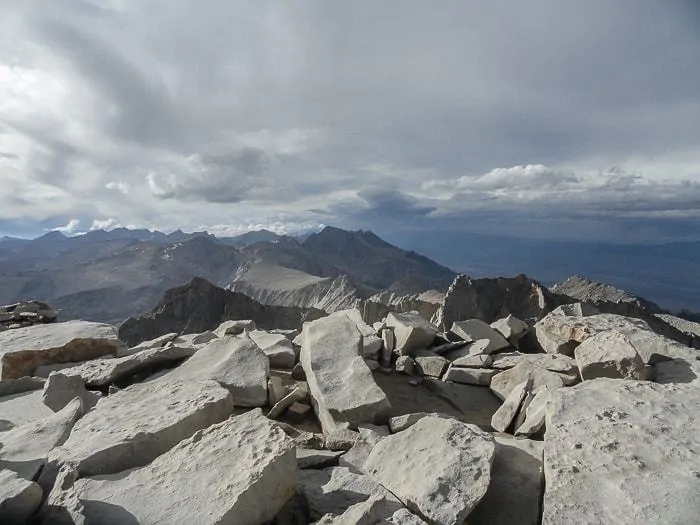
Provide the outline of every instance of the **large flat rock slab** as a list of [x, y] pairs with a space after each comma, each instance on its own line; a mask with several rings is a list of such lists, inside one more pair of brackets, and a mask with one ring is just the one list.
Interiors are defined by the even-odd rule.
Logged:
[[416, 312], [410, 312], [402, 313], [392, 312], [387, 316], [386, 325], [393, 329], [395, 338], [395, 350], [401, 355], [412, 355], [415, 351], [428, 348], [433, 342], [438, 331], [436, 327], [422, 317]]
[[86, 521], [91, 524], [117, 525], [142, 523], [185, 524], [210, 523], [245, 525], [258, 525], [271, 520], [294, 493], [296, 486], [296, 464], [294, 442], [281, 428], [263, 416], [259, 410], [254, 410], [200, 431], [157, 458], [150, 464], [124, 474], [80, 479], [73, 486], [83, 504]]
[[0, 420], [10, 421], [14, 426], [18, 426], [50, 416], [55, 412], [45, 405], [42, 398], [43, 394], [42, 390], [36, 390], [0, 397]]
[[68, 322], [33, 326], [0, 332], [0, 379], [10, 379], [31, 376], [37, 367], [50, 364], [83, 361], [116, 353], [123, 345], [118, 336], [116, 328], [107, 324], [82, 321], [70, 321]]
[[421, 419], [407, 429], [384, 438], [375, 445], [364, 465], [364, 471], [398, 498], [408, 509], [429, 522], [447, 525], [461, 525], [469, 514], [484, 496], [489, 485], [491, 469], [495, 449], [494, 440], [489, 434], [472, 425], [468, 425], [452, 419], [430, 416]]
[[203, 380], [214, 380], [231, 392], [235, 406], [258, 407], [267, 404], [267, 382], [270, 370], [269, 360], [262, 350], [250, 339], [244, 336], [225, 336], [212, 341], [177, 368], [165, 375], [162, 379], [167, 381], [177, 379], [188, 381]]
[[659, 385], [647, 382], [606, 379], [596, 379], [573, 387], [555, 391], [547, 407], [544, 461], [546, 485], [542, 523], [547, 524], [573, 523], [608, 524], [631, 523], [697, 523], [700, 492], [700, 398], [697, 387], [682, 385]]
[[38, 484], [19, 477], [14, 472], [7, 470], [0, 470], [0, 523], [13, 524], [20, 524], [29, 522], [29, 520], [38, 509], [42, 499], [42, 491]]
[[386, 395], [376, 383], [369, 368], [360, 354], [362, 341], [362, 337], [355, 324], [345, 313], [339, 313], [305, 324], [303, 332], [303, 343], [301, 351], [301, 363], [305, 372], [314, 408], [325, 433], [328, 433], [341, 423], [348, 423], [353, 426], [362, 423], [381, 423], [389, 417], [390, 405]]
[[101, 399], [93, 410], [78, 421], [66, 442], [51, 452], [49, 459], [57, 467], [63, 463], [72, 464], [82, 476], [109, 474], [144, 465], [201, 429], [228, 418], [234, 409], [230, 393], [214, 381], [182, 381], [172, 380], [137, 384]]

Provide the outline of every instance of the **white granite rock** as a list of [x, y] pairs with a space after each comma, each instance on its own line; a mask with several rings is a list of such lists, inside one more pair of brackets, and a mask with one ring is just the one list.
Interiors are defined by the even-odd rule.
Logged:
[[19, 477], [12, 471], [4, 469], [0, 471], [0, 523], [11, 525], [19, 525], [25, 523], [29, 523], [31, 518], [38, 509], [41, 503], [43, 493], [38, 484]]
[[296, 451], [297, 469], [318, 469], [333, 466], [337, 466], [339, 458], [343, 453], [343, 451], [319, 450], [309, 448], [297, 447]]
[[365, 476], [353, 473], [349, 469], [342, 467], [332, 467], [321, 470], [301, 470], [297, 473], [299, 490], [308, 501], [311, 520], [316, 521], [326, 514], [333, 514], [340, 515], [350, 506], [365, 501], [374, 495], [383, 496], [398, 503], [395, 497], [390, 494], [386, 489], [376, 482]]
[[615, 331], [609, 331], [600, 333], [588, 338], [575, 349], [575, 356], [582, 380], [588, 380], [603, 377], [625, 379], [643, 379], [645, 371], [644, 363], [629, 339], [622, 333]]
[[239, 525], [258, 525], [271, 520], [294, 493], [296, 486], [296, 464], [294, 442], [276, 425], [264, 417], [259, 410], [254, 410], [200, 431], [157, 458], [149, 465], [117, 475], [79, 479], [75, 484], [76, 493], [84, 504], [87, 521], [91, 524], [154, 523], [183, 524], [206, 523], [229, 523]]
[[147, 464], [182, 440], [191, 436], [199, 430], [228, 418], [232, 412], [233, 404], [230, 393], [214, 381], [159, 381], [137, 384], [101, 399], [93, 410], [84, 416], [74, 427], [67, 441], [50, 453], [49, 459], [53, 464], [53, 475], [62, 462], [74, 465], [82, 476], [113, 473]]
[[152, 340], [146, 341], [127, 349], [121, 349], [118, 353], [119, 357], [135, 354], [150, 349], [161, 348], [172, 342], [178, 338], [178, 334], [173, 332], [156, 338]]
[[36, 377], [27, 376], [15, 379], [9, 379], [0, 381], [0, 398], [16, 394], [42, 389], [45, 383], [45, 379], [41, 377]]
[[658, 385], [653, 383], [610, 379], [597, 379], [554, 392], [547, 409], [544, 462], [546, 484], [542, 523], [546, 525], [565, 523], [615, 524], [626, 523], [697, 523], [700, 492], [700, 398], [697, 387], [690, 385]]
[[250, 407], [264, 406], [267, 402], [267, 382], [269, 374], [269, 362], [267, 357], [259, 347], [249, 338], [241, 336], [224, 336], [211, 342], [199, 350], [184, 363], [158, 380], [169, 381], [174, 379], [190, 381], [209, 380], [216, 381], [231, 392], [235, 406]]
[[185, 334], [178, 336], [177, 340], [178, 346], [189, 346], [200, 347], [212, 341], [218, 337], [214, 332], [210, 331], [206, 331], [201, 333], [195, 334]]
[[55, 414], [52, 410], [43, 403], [42, 396], [42, 390], [35, 390], [6, 396], [0, 398], [0, 419], [7, 421], [14, 426], [20, 426], [27, 423], [45, 418]]
[[515, 341], [521, 338], [529, 330], [527, 323], [511, 315], [506, 316], [508, 317], [497, 320], [489, 325], [497, 331], [512, 344]]
[[295, 362], [295, 354], [292, 343], [289, 339], [282, 335], [278, 334], [274, 334], [259, 330], [255, 330], [248, 333], [249, 337], [253, 340], [269, 359], [270, 368], [287, 369], [293, 369]]
[[256, 330], [256, 325], [254, 321], [250, 320], [230, 320], [222, 322], [214, 332], [219, 338], [228, 335], [234, 336], [242, 334], [245, 330], [251, 331]]
[[489, 355], [487, 350], [491, 344], [491, 341], [487, 339], [478, 339], [480, 340], [473, 341], [465, 345], [450, 351], [443, 354], [444, 357], [451, 361], [454, 361], [466, 357], [472, 357], [484, 355]]
[[424, 412], [418, 412], [405, 414], [399, 416], [391, 417], [389, 420], [389, 428], [391, 433], [396, 433], [404, 430], [408, 428], [423, 418], [430, 415], [435, 415], [430, 413]]
[[578, 375], [578, 369], [575, 359], [562, 354], [555, 354], [541, 353], [531, 354], [516, 352], [506, 352], [493, 355], [491, 367], [498, 369], [507, 369], [512, 368], [523, 362], [538, 366], [545, 369], [561, 373]]
[[540, 504], [543, 487], [543, 442], [523, 439], [515, 439], [497, 436], [496, 441], [495, 457], [491, 471], [491, 480], [485, 496], [470, 514], [467, 520], [468, 525], [539, 525]]
[[377, 333], [373, 327], [364, 322], [361, 312], [357, 309], [338, 311], [330, 315], [339, 315], [346, 314], [356, 325], [358, 330], [362, 336], [362, 346], [361, 355], [366, 358], [374, 359], [378, 359], [383, 343], [382, 338], [377, 335]]
[[499, 409], [492, 415], [491, 425], [497, 432], [505, 432], [514, 420], [519, 408], [529, 389], [528, 380], [515, 386], [508, 395]]
[[380, 360], [381, 366], [390, 366], [391, 361], [391, 357], [395, 347], [395, 338], [393, 330], [388, 328], [381, 331], [382, 343], [383, 343], [381, 353]]
[[307, 401], [308, 397], [308, 388], [306, 384], [301, 384], [291, 392], [276, 403], [271, 409], [267, 415], [268, 418], [273, 419], [278, 419], [288, 409], [295, 403], [302, 401]]
[[0, 434], [0, 468], [12, 470], [25, 479], [32, 480], [41, 469], [54, 448], [63, 444], [68, 438], [75, 423], [82, 415], [82, 402], [76, 398], [59, 411], [43, 419], [28, 423]]
[[396, 371], [408, 375], [412, 375], [415, 367], [415, 363], [412, 357], [408, 356], [401, 356], [397, 358], [395, 365]]
[[393, 329], [395, 338], [395, 350], [401, 355], [411, 355], [417, 350], [425, 349], [432, 344], [438, 331], [436, 327], [422, 317], [416, 312], [400, 313], [392, 312], [387, 316], [386, 325]]
[[562, 378], [559, 374], [529, 363], [524, 362], [512, 368], [502, 372], [494, 376], [491, 381], [490, 386], [491, 391], [500, 399], [505, 400], [514, 387], [525, 381], [531, 381], [531, 389], [536, 389], [544, 384], [554, 389], [564, 387], [564, 382]]
[[377, 423], [386, 420], [390, 409], [390, 405], [386, 395], [376, 383], [369, 368], [360, 355], [361, 335], [354, 322], [346, 315], [333, 315], [304, 324], [304, 336], [300, 359], [305, 372], [314, 409], [325, 433], [331, 432], [340, 422], [355, 425], [361, 423]]
[[86, 362], [78, 366], [61, 370], [62, 374], [69, 376], [79, 376], [87, 386], [100, 387], [105, 386], [138, 373], [161, 365], [174, 364], [193, 355], [197, 350], [193, 347], [167, 346], [169, 347], [156, 347], [142, 350], [114, 359], [98, 359]]
[[324, 515], [315, 525], [373, 525], [387, 523], [387, 520], [400, 510], [405, 509], [402, 504], [393, 499], [389, 499], [382, 495], [374, 495], [366, 500], [350, 506], [341, 515], [328, 514]]
[[0, 376], [2, 380], [30, 376], [38, 366], [51, 364], [82, 361], [108, 355], [113, 355], [124, 346], [118, 337], [117, 331], [112, 325], [82, 321], [67, 321], [69, 322], [37, 325], [0, 332]]
[[544, 429], [547, 404], [553, 391], [549, 386], [543, 385], [535, 390], [533, 398], [526, 408], [524, 421], [516, 428], [515, 437], [527, 437], [537, 435]]
[[499, 370], [486, 369], [480, 368], [465, 368], [456, 366], [453, 362], [448, 369], [442, 379], [445, 381], [449, 381], [462, 384], [468, 384], [482, 386], [489, 386], [494, 375], [499, 374]]
[[420, 375], [438, 378], [440, 378], [450, 363], [447, 359], [432, 352], [424, 350], [415, 352], [414, 363], [415, 361], [415, 369]]
[[83, 405], [83, 410], [86, 412], [92, 409], [100, 398], [96, 393], [87, 390], [81, 377], [77, 376], [68, 376], [58, 372], [52, 372], [45, 384], [42, 394], [42, 399], [44, 404], [56, 412], [62, 409], [76, 397], [81, 398]]
[[363, 468], [372, 479], [381, 484], [397, 497], [408, 509], [429, 521], [446, 525], [461, 524], [485, 494], [488, 487], [495, 446], [493, 438], [475, 426], [462, 423], [456, 420], [430, 416], [421, 419], [406, 430], [384, 438], [373, 448]]
[[452, 361], [452, 367], [471, 368], [488, 368], [492, 366], [493, 360], [493, 356], [489, 355], [481, 354], [483, 355], [470, 355], [459, 358]]
[[484, 339], [489, 340], [489, 344], [483, 351], [483, 353], [490, 354], [509, 347], [509, 343], [503, 335], [483, 321], [476, 319], [471, 319], [453, 323], [450, 331], [466, 341], [474, 341]]
[[339, 466], [348, 468], [355, 473], [363, 473], [363, 466], [373, 447], [382, 439], [390, 434], [388, 427], [384, 426], [366, 425], [360, 425], [358, 428], [359, 436], [352, 447], [339, 459]]

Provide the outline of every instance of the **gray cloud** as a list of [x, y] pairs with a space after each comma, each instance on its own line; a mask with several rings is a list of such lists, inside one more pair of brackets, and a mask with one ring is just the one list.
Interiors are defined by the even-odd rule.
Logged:
[[627, 230], [648, 219], [665, 225], [643, 230], [663, 240], [675, 237], [672, 220], [699, 221], [700, 147], [700, 35], [696, 32], [700, 8], [692, 1], [619, 0], [505, 2], [445, 0], [439, 7], [419, 1], [271, 3], [213, 0], [204, 8], [187, 0], [121, 1], [60, 0], [52, 2], [10, 0], [0, 23], [0, 177], [0, 196], [0, 219], [55, 229], [78, 217], [84, 226], [100, 220], [162, 228], [237, 227], [248, 224], [292, 229], [322, 222], [370, 227], [379, 222], [397, 228], [447, 228], [452, 220], [464, 227], [502, 230], [516, 217], [524, 235], [541, 235], [553, 217], [588, 237]]

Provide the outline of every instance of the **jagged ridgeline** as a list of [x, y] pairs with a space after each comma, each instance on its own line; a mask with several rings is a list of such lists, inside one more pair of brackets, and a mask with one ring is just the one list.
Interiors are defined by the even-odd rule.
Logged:
[[[55, 235], [3, 249], [3, 259], [14, 272], [2, 290], [28, 296], [0, 307], [0, 524], [191, 524], [281, 525], [381, 523], [438, 525], [600, 523], [696, 523], [700, 446], [700, 325], [622, 290], [577, 276], [549, 288], [527, 276], [478, 278], [457, 274], [423, 257], [393, 247], [369, 232], [350, 232], [329, 228], [302, 241], [264, 231], [222, 241], [206, 234], [162, 234], [124, 230], [71, 239]], [[50, 249], [57, 265], [49, 271], [39, 253]], [[59, 302], [29, 300], [42, 292]], [[70, 319], [85, 311], [87, 319]]]

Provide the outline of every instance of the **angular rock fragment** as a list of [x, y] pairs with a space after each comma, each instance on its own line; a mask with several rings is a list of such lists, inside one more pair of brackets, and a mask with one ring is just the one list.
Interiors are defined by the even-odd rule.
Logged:
[[321, 470], [302, 470], [298, 472], [298, 483], [299, 489], [309, 503], [310, 517], [312, 521], [316, 521], [326, 514], [341, 514], [350, 506], [365, 501], [374, 495], [381, 495], [390, 500], [397, 501], [384, 487], [366, 476], [353, 473], [348, 469], [343, 467], [333, 467]]
[[544, 429], [546, 410], [546, 405], [549, 400], [553, 390], [544, 384], [534, 391], [534, 397], [526, 408], [525, 413], [525, 418], [521, 425], [516, 428], [515, 437], [526, 437], [538, 435]]
[[310, 406], [304, 403], [299, 402], [295, 402], [288, 408], [286, 413], [288, 420], [294, 423], [301, 423], [305, 420], [307, 416], [311, 414], [312, 410]]
[[510, 392], [519, 384], [526, 381], [531, 381], [531, 389], [536, 389], [542, 385], [546, 385], [553, 389], [564, 387], [564, 382], [561, 376], [555, 372], [553, 372], [532, 364], [524, 362], [508, 370], [502, 372], [494, 376], [491, 381], [490, 386], [491, 391], [498, 397], [503, 400], [507, 398]]
[[181, 346], [190, 346], [199, 347], [208, 343], [212, 341], [218, 337], [214, 332], [210, 331], [205, 331], [205, 332], [193, 334], [183, 334], [177, 337], [177, 344]]
[[277, 419], [287, 411], [294, 404], [308, 399], [308, 387], [304, 384], [302, 384], [280, 400], [272, 407], [267, 416], [269, 419]]
[[341, 450], [346, 451], [352, 447], [359, 437], [359, 432], [350, 429], [345, 426], [338, 426], [329, 432], [326, 436], [325, 446], [330, 450], [335, 451]]
[[497, 331], [507, 340], [512, 344], [522, 337], [528, 329], [528, 324], [512, 315], [509, 315], [490, 324], [491, 327]]
[[81, 400], [76, 398], [59, 411], [46, 418], [22, 425], [0, 435], [0, 468], [8, 469], [16, 472], [19, 476], [30, 480], [34, 479], [45, 463], [52, 450], [56, 447], [62, 445], [68, 438], [75, 423], [81, 416], [83, 412]]
[[350, 506], [341, 515], [327, 514], [322, 517], [317, 523], [317, 525], [372, 525], [386, 523], [396, 512], [405, 509], [402, 504], [393, 499], [389, 499], [382, 495], [374, 495], [364, 501]]
[[435, 415], [430, 413], [422, 412], [416, 413], [411, 413], [393, 417], [389, 421], [389, 428], [391, 433], [395, 433], [399, 432], [408, 428], [423, 418], [430, 415]]
[[483, 353], [490, 354], [509, 347], [510, 345], [503, 335], [483, 321], [476, 319], [454, 322], [450, 331], [466, 341], [474, 341], [484, 339], [488, 340], [489, 344], [483, 351]]
[[14, 426], [19, 426], [51, 416], [55, 413], [42, 402], [42, 390], [35, 390], [2, 397], [0, 397], [0, 418], [8, 422]]
[[574, 358], [561, 354], [536, 353], [532, 354], [517, 352], [506, 352], [493, 355], [491, 367], [504, 370], [514, 367], [524, 362], [552, 371], [561, 373], [578, 375], [578, 367]]
[[382, 427], [371, 425], [361, 425], [358, 429], [359, 435], [352, 448], [345, 453], [339, 460], [339, 466], [346, 467], [355, 473], [363, 473], [363, 466], [373, 447], [382, 439], [390, 434], [389, 429], [383, 425]]
[[75, 484], [75, 491], [84, 505], [87, 522], [95, 525], [121, 523], [126, 515], [138, 523], [234, 523], [238, 525], [257, 525], [272, 519], [294, 493], [296, 486], [296, 464], [294, 442], [276, 425], [265, 418], [259, 410], [254, 410], [200, 431], [178, 444], [146, 466], [118, 475], [79, 479]]
[[42, 389], [46, 379], [39, 377], [34, 377], [26, 376], [21, 378], [4, 380], [0, 381], [0, 398], [6, 396], [35, 390]]
[[493, 357], [489, 355], [485, 355], [477, 355], [467, 356], [456, 359], [452, 362], [452, 366], [456, 367], [467, 368], [487, 368], [491, 366], [493, 361]]
[[256, 330], [256, 323], [252, 320], [230, 320], [222, 322], [214, 332], [219, 338], [228, 335], [234, 336], [242, 334], [246, 330], [251, 331]]
[[199, 350], [182, 365], [162, 377], [159, 381], [168, 381], [176, 379], [188, 381], [211, 380], [216, 381], [231, 392], [235, 406], [250, 407], [264, 406], [267, 401], [267, 382], [269, 374], [269, 361], [261, 349], [252, 341], [246, 337], [230, 336], [225, 336], [213, 341]]
[[382, 343], [383, 343], [380, 362], [382, 366], [390, 366], [392, 353], [395, 347], [395, 338], [394, 333], [392, 329], [384, 329], [381, 331]]
[[232, 412], [233, 404], [230, 393], [214, 381], [180, 381], [172, 380], [137, 384], [101, 399], [93, 410], [84, 416], [74, 427], [67, 441], [50, 453], [49, 459], [53, 464], [52, 471], [54, 475], [60, 465], [65, 463], [74, 465], [81, 476], [113, 473], [147, 464], [182, 440], [191, 436], [199, 430], [228, 418]]
[[320, 469], [338, 465], [338, 459], [344, 453], [342, 451], [318, 450], [308, 448], [296, 447], [297, 469]]
[[42, 397], [43, 403], [57, 413], [62, 409], [76, 397], [80, 398], [83, 404], [83, 408], [85, 412], [91, 410], [99, 400], [99, 396], [95, 393], [87, 390], [80, 376], [68, 376], [61, 373], [53, 372], [49, 377], [43, 389]]
[[415, 367], [419, 374], [436, 378], [440, 378], [450, 363], [447, 359], [432, 352], [424, 350], [416, 352], [414, 357]]
[[466, 368], [455, 366], [453, 362], [448, 369], [442, 379], [445, 381], [449, 381], [457, 383], [484, 386], [489, 386], [493, 377], [500, 372], [498, 370], [475, 368]]
[[484, 355], [488, 355], [487, 348], [491, 345], [491, 341], [487, 339], [479, 339], [445, 353], [442, 355], [450, 361], [454, 361], [466, 357], [470, 357]]
[[392, 312], [387, 317], [386, 321], [387, 327], [392, 328], [395, 336], [395, 349], [401, 355], [411, 355], [417, 350], [425, 349], [432, 344], [438, 331], [436, 327], [424, 319], [417, 312], [400, 313]]
[[700, 396], [695, 385], [658, 385], [650, 382], [624, 381], [601, 378], [554, 392], [547, 406], [544, 463], [546, 485], [544, 498], [542, 523], [546, 525], [565, 523], [581, 523], [583, 517], [587, 523], [697, 523], [700, 462], [700, 417]]
[[473, 425], [468, 425], [452, 419], [429, 416], [420, 420], [406, 430], [382, 439], [373, 449], [364, 465], [364, 469], [371, 478], [386, 488], [399, 499], [408, 509], [431, 522], [449, 525], [462, 524], [471, 511], [483, 497], [488, 487], [495, 446], [493, 438]]
[[629, 339], [620, 332], [609, 331], [599, 333], [587, 339], [575, 349], [576, 360], [582, 380], [587, 380], [602, 377], [626, 379], [644, 379], [645, 367], [644, 363]]
[[31, 375], [38, 366], [50, 364], [83, 361], [107, 355], [114, 355], [124, 345], [119, 339], [115, 328], [106, 324], [83, 321], [71, 321], [67, 322], [33, 326], [0, 332], [0, 376], [2, 380], [19, 378]]
[[29, 523], [30, 519], [40, 506], [42, 498], [42, 491], [38, 484], [19, 477], [12, 471], [4, 469], [0, 471], [0, 523], [15, 524]]
[[504, 401], [502, 405], [499, 409], [493, 416], [491, 421], [491, 425], [497, 432], [504, 432], [509, 428], [515, 417], [521, 404], [527, 393], [529, 386], [527, 380], [514, 387]]
[[356, 325], [358, 330], [362, 336], [362, 346], [361, 355], [366, 358], [377, 359], [382, 348], [383, 343], [381, 338], [377, 334], [374, 328], [365, 323], [359, 310], [357, 309], [351, 309], [333, 313], [332, 315], [347, 315]]
[[271, 368], [286, 369], [293, 369], [296, 357], [291, 341], [282, 335], [274, 334], [259, 330], [249, 332], [249, 336], [268, 358]]
[[414, 360], [409, 356], [401, 356], [396, 360], [395, 367], [397, 372], [402, 373], [408, 375], [412, 375], [414, 370], [415, 364]]
[[145, 341], [133, 347], [127, 349], [123, 349], [118, 352], [119, 357], [138, 353], [142, 351], [158, 348], [161, 348], [172, 342], [178, 338], [178, 333], [172, 332], [149, 341]]
[[354, 425], [361, 423], [380, 423], [388, 418], [390, 405], [385, 393], [377, 385], [370, 371], [360, 354], [361, 335], [353, 321], [346, 315], [334, 315], [305, 324], [301, 360], [306, 376], [314, 409], [326, 434], [342, 423]]

